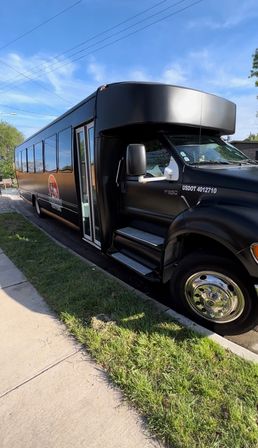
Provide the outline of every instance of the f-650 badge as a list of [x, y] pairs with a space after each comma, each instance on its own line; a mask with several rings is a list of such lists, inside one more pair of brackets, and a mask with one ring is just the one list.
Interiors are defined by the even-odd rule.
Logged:
[[182, 190], [185, 191], [192, 192], [205, 193], [212, 194], [216, 194], [218, 190], [216, 187], [201, 186], [191, 185], [182, 185]]

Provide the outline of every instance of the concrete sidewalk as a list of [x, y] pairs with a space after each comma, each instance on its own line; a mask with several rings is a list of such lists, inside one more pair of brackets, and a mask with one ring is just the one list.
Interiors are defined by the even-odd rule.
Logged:
[[2, 190], [2, 191], [0, 194], [0, 213], [11, 212], [12, 212], [16, 211], [15, 202], [19, 201], [23, 201], [22, 200], [18, 195], [13, 193], [13, 194]]
[[44, 301], [23, 275], [0, 249], [0, 400], [0, 448], [104, 448], [140, 448], [160, 447], [161, 445], [148, 436], [138, 415], [123, 402], [121, 393], [110, 385], [104, 372], [92, 361], [82, 348], [68, 334], [65, 327], [57, 320]]

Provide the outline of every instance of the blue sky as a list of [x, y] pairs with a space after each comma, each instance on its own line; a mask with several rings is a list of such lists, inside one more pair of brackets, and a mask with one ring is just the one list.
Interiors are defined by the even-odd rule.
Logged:
[[[27, 136], [35, 132], [94, 91], [99, 85], [111, 82], [127, 80], [156, 81], [196, 88], [226, 97], [237, 104], [237, 126], [234, 138], [244, 139], [250, 132], [258, 133], [258, 120], [256, 116], [258, 88], [254, 88], [254, 80], [248, 78], [252, 62], [252, 55], [258, 46], [258, 0], [203, 0], [196, 4], [197, 0], [140, 0], [97, 0], [93, 2], [88, 0], [47, 0], [43, 2], [10, 0], [1, 4], [0, 29], [0, 119], [13, 124]], [[54, 19], [21, 38], [18, 37], [69, 7], [71, 8]], [[137, 14], [135, 18], [108, 32], [102, 33]], [[149, 27], [124, 39], [120, 39], [144, 26]], [[67, 50], [97, 35], [98, 36], [71, 51]], [[140, 15], [147, 7], [152, 9]], [[158, 23], [147, 26], [160, 19]], [[188, 8], [172, 15], [183, 8]], [[118, 39], [116, 43], [107, 45]]]

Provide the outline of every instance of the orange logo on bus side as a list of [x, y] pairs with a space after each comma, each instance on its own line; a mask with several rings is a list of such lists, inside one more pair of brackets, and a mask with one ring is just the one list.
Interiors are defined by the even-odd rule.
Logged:
[[48, 187], [49, 195], [54, 198], [58, 198], [57, 199], [60, 197], [59, 192], [59, 190], [57, 182], [55, 176], [52, 174], [50, 174], [48, 178]]

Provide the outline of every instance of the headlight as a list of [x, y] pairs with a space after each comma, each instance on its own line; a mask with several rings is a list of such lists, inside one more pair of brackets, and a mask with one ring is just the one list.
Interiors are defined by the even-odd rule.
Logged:
[[250, 248], [251, 250], [251, 252], [256, 262], [258, 263], [258, 243], [253, 243]]

